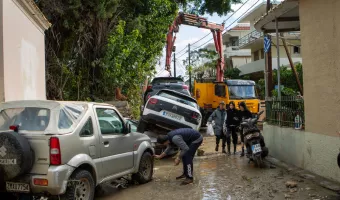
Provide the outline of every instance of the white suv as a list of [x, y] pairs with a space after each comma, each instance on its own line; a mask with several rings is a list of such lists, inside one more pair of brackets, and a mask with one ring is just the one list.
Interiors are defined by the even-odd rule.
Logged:
[[156, 95], [152, 96], [147, 102], [144, 108], [143, 113], [138, 126], [138, 131], [143, 132], [147, 130], [154, 125], [170, 130], [178, 128], [192, 128], [196, 130], [200, 130], [202, 117], [199, 108], [195, 99], [187, 95], [171, 90], [164, 89], [159, 91]]
[[59, 196], [63, 199], [75, 199], [90, 200], [94, 199], [95, 187], [102, 183], [114, 180], [130, 174], [138, 183], [145, 183], [151, 180], [153, 175], [153, 157], [154, 151], [149, 137], [143, 134], [130, 131], [131, 127], [113, 106], [106, 104], [79, 102], [32, 101], [14, 101], [0, 104], [0, 197], [2, 192], [22, 194], [27, 193], [36, 196]]

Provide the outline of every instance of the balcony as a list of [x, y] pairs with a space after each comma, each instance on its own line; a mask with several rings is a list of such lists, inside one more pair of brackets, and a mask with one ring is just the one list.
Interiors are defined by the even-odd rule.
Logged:
[[239, 48], [241, 48], [251, 43], [252, 43], [258, 39], [262, 37], [263, 37], [263, 32], [259, 32], [255, 30], [256, 31], [254, 31], [239, 39], [238, 44], [239, 44]]

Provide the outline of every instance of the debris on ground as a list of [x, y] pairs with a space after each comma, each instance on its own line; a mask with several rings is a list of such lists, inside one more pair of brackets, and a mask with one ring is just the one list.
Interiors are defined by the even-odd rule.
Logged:
[[197, 152], [197, 156], [204, 156], [205, 151], [201, 149], [198, 149]]
[[297, 187], [297, 182], [293, 181], [287, 181], [286, 183], [286, 187], [289, 188], [293, 188]]

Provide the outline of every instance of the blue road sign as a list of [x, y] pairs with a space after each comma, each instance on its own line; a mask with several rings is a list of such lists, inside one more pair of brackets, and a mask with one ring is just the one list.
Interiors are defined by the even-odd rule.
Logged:
[[271, 42], [270, 37], [269, 39], [266, 35], [264, 38], [264, 51], [266, 54], [269, 50], [271, 46]]

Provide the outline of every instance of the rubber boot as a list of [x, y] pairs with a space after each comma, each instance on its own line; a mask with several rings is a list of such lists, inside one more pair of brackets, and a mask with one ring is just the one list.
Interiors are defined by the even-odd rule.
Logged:
[[228, 155], [231, 155], [230, 148], [230, 144], [227, 145], [228, 151]]
[[225, 149], [225, 147], [222, 148], [222, 153], [226, 154], [227, 153]]
[[239, 157], [243, 157], [245, 155], [244, 151], [244, 147], [242, 147], [242, 149], [241, 156]]
[[219, 145], [217, 144], [216, 144], [215, 150], [217, 153], [219, 149]]
[[234, 145], [234, 156], [236, 153], [236, 147], [237, 147], [235, 143]]

